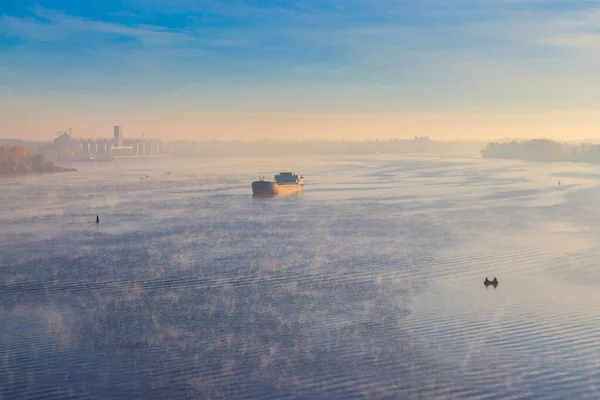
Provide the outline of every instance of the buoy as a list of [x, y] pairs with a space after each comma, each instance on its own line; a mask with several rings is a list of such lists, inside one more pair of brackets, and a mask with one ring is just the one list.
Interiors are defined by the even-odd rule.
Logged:
[[96, 220], [96, 224], [99, 224], [100, 222], [99, 217], [97, 214]]

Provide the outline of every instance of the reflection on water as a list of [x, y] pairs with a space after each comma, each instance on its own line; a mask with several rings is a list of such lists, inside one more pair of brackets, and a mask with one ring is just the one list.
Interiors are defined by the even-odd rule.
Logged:
[[[599, 352], [593, 351], [600, 328], [597, 260], [599, 173], [595, 166], [541, 165], [473, 159], [384, 158], [288, 160], [286, 167], [304, 171], [310, 182], [303, 195], [260, 200], [252, 197], [249, 181], [264, 170], [281, 170], [281, 165], [264, 161], [228, 160], [229, 165], [137, 162], [83, 166], [77, 174], [12, 179], [0, 181], [0, 258], [0, 398], [261, 398], [344, 399], [355, 398], [597, 398]], [[502, 290], [482, 292], [481, 278], [493, 274], [502, 278]], [[556, 175], [565, 183], [556, 187]]]
[[257, 199], [266, 198], [271, 198], [292, 197], [301, 197], [305, 194], [302, 190], [297, 192], [293, 192], [281, 194], [252, 194], [253, 198]]

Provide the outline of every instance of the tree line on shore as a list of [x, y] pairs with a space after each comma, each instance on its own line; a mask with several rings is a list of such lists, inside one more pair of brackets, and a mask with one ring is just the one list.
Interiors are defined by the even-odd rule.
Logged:
[[482, 156], [486, 158], [493, 158], [514, 159], [530, 161], [563, 161], [593, 163], [600, 163], [600, 145], [587, 143], [575, 144], [571, 144], [559, 142], [547, 139], [536, 139], [525, 141], [513, 141], [501, 143], [489, 143], [486, 148], [481, 151]]
[[73, 169], [60, 167], [49, 161], [41, 154], [30, 154], [25, 147], [18, 146], [10, 147], [0, 146], [0, 175], [15, 174], [34, 173], [55, 172], [74, 171]]

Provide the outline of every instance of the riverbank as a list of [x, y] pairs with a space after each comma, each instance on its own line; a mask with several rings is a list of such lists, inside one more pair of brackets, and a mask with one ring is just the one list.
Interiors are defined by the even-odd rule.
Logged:
[[39, 173], [73, 172], [78, 170], [71, 168], [57, 166], [52, 162], [47, 160], [43, 155], [37, 154], [30, 155], [25, 148], [19, 147], [8, 148], [4, 147], [0, 147], [0, 176], [13, 175], [19, 175]]

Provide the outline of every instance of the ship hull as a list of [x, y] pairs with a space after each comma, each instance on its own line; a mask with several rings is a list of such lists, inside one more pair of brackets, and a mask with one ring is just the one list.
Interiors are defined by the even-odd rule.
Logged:
[[260, 181], [256, 181], [252, 183], [252, 190], [254, 196], [275, 196], [292, 194], [300, 192], [303, 190], [303, 185], [299, 184], [279, 184], [274, 182]]

